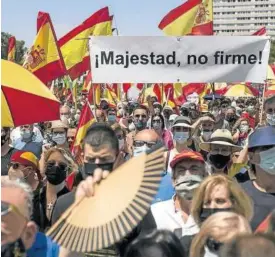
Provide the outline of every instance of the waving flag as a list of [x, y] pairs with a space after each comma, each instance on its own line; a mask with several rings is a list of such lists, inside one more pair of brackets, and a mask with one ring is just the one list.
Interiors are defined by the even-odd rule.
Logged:
[[10, 61], [15, 61], [16, 44], [16, 40], [14, 36], [13, 36], [9, 38], [8, 41], [8, 58], [6, 58]]
[[89, 92], [91, 86], [92, 76], [91, 72], [90, 70], [86, 77], [82, 88], [82, 92]]
[[64, 63], [59, 47], [58, 47], [55, 33], [49, 14], [43, 12], [39, 12], [37, 20], [37, 34], [33, 44], [28, 53], [27, 57], [23, 66], [36, 75], [42, 82], [46, 83], [64, 75], [65, 75], [66, 71]]
[[83, 108], [80, 116], [79, 123], [77, 129], [75, 140], [72, 146], [71, 152], [75, 157], [76, 160], [78, 164], [81, 164], [81, 154], [83, 150], [83, 140], [89, 127], [95, 122], [95, 119], [88, 103], [86, 101], [86, 103]]
[[190, 0], [172, 10], [163, 18], [158, 27], [167, 35], [173, 36], [194, 35], [213, 35], [213, 0]]
[[252, 34], [252, 35], [259, 36], [267, 35], [267, 31], [265, 27], [263, 27], [261, 28]]
[[86, 20], [80, 25], [72, 30], [58, 41], [65, 62], [66, 68], [72, 80], [78, 77], [86, 71], [90, 69], [90, 61], [88, 45], [88, 37], [91, 36], [108, 35], [112, 35], [112, 17], [110, 17], [108, 7], [105, 7], [95, 13]]
[[101, 93], [101, 89], [100, 84], [91, 84], [91, 86], [89, 90], [88, 97], [88, 102], [93, 105], [95, 104], [98, 105], [100, 104]]

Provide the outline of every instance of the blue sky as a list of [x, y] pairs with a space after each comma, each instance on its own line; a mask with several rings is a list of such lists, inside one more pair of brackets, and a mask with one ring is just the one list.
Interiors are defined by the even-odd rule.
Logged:
[[15, 36], [18, 40], [24, 40], [27, 46], [31, 45], [34, 39], [36, 31], [36, 19], [38, 11], [42, 11], [50, 13], [56, 32], [58, 38], [65, 34], [73, 28], [78, 25], [93, 13], [104, 6], [109, 6], [110, 13], [115, 15], [115, 21], [119, 30], [119, 34], [124, 36], [135, 35], [162, 35], [163, 33], [158, 29], [158, 25], [163, 16], [172, 9], [181, 4], [184, 0], [2, 0], [2, 31], [10, 33]]

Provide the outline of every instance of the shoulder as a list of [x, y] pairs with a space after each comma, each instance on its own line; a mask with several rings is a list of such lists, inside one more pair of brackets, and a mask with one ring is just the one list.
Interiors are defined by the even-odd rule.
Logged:
[[60, 198], [59, 196], [56, 203], [56, 207], [61, 207], [68, 208], [72, 203], [73, 205], [73, 203], [75, 199], [75, 192], [69, 192], [65, 194], [60, 196]]

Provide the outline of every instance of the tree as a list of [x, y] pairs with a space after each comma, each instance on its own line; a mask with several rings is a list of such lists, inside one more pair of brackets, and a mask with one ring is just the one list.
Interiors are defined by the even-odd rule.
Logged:
[[[16, 40], [16, 46], [15, 61], [16, 63], [21, 64], [24, 62], [24, 56], [27, 51], [27, 49], [25, 46], [25, 41], [21, 40], [21, 41]], [[12, 35], [8, 33], [2, 32], [1, 33], [1, 58], [3, 59], [7, 59], [8, 51], [8, 40]]]
[[275, 63], [275, 40], [271, 41], [271, 46], [269, 59], [269, 63], [271, 64]]

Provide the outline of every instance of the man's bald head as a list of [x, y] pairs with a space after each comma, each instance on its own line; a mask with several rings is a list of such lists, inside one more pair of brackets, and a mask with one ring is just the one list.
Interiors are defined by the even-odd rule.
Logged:
[[160, 140], [160, 139], [159, 135], [154, 131], [156, 130], [150, 129], [147, 129], [143, 130], [137, 133], [135, 137], [134, 138], [135, 142], [136, 140], [139, 141], [152, 142], [156, 142]]

